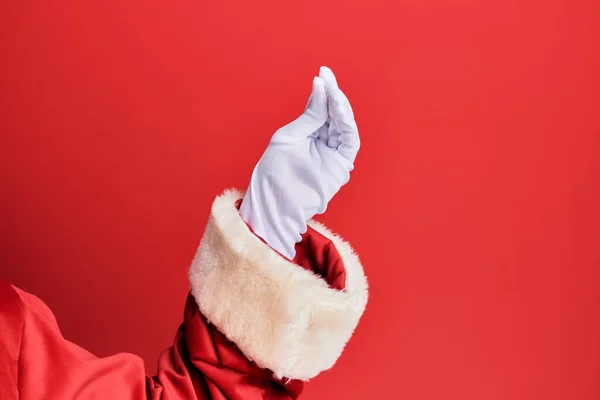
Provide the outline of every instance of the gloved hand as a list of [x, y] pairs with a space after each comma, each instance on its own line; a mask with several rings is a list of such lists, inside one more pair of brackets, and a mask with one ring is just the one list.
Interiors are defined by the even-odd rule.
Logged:
[[321, 67], [319, 77], [314, 77], [311, 95], [304, 113], [294, 121], [278, 130], [272, 138], [265, 152], [253, 171], [251, 181], [240, 208], [241, 217], [251, 226], [255, 234], [262, 238], [274, 249], [290, 260], [295, 257], [295, 244], [301, 240], [301, 235], [307, 231], [306, 223], [315, 215], [325, 212], [328, 203], [341, 187], [349, 181], [349, 174], [353, 169], [353, 164], [360, 145], [357, 127], [352, 109], [346, 97], [339, 88], [333, 73], [328, 67]]

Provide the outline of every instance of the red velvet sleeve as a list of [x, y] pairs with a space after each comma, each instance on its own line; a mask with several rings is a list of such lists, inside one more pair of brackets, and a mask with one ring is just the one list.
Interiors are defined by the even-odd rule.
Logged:
[[145, 375], [143, 360], [132, 354], [119, 354], [104, 358], [99, 358], [62, 337], [52, 312], [40, 299], [11, 285], [6, 281], [0, 282], [0, 399], [49, 399], [181, 399], [274, 399], [297, 399], [302, 389], [303, 382], [294, 380], [285, 382], [274, 379], [269, 371], [260, 368], [246, 359], [240, 351], [200, 314], [193, 298], [189, 296], [185, 306], [184, 321], [176, 334], [173, 346], [162, 352], [158, 360], [158, 375], [151, 377]]

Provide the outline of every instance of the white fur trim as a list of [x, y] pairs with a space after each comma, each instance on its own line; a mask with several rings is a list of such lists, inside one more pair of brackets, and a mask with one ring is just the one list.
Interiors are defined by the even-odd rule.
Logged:
[[214, 201], [205, 232], [189, 272], [192, 293], [202, 314], [243, 352], [245, 356], [260, 366], [272, 370], [277, 377], [307, 380], [332, 367], [350, 338], [366, 306], [368, 295], [367, 281], [360, 262], [350, 245], [319, 223], [310, 220], [309, 225], [332, 241], [342, 258], [346, 271], [345, 290], [331, 289], [323, 278], [286, 260], [258, 239], [248, 228], [235, 207], [235, 202], [243, 197], [243, 193], [236, 190], [228, 190]]

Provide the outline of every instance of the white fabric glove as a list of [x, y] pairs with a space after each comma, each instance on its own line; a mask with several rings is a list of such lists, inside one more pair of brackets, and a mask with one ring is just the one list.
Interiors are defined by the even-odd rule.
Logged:
[[295, 244], [301, 240], [301, 235], [307, 231], [307, 221], [326, 210], [328, 203], [341, 187], [349, 181], [349, 174], [353, 169], [353, 164], [360, 145], [357, 127], [352, 109], [346, 97], [339, 88], [333, 73], [328, 67], [321, 67], [319, 77], [314, 78], [310, 97], [304, 113], [294, 121], [278, 130], [272, 138], [265, 152], [253, 171], [251, 181], [240, 208], [241, 217], [251, 226], [255, 234], [262, 238], [274, 249], [290, 260], [295, 257]]

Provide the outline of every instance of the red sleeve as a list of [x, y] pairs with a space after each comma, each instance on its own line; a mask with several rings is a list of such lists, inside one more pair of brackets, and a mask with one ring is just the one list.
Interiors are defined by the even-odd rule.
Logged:
[[99, 358], [62, 337], [52, 312], [40, 299], [13, 286], [6, 281], [0, 281], [0, 290], [0, 399], [6, 400], [19, 399], [120, 399], [216, 399], [279, 399], [283, 400], [296, 399], [301, 393], [303, 382], [295, 380], [286, 383], [273, 378], [270, 372], [260, 368], [246, 359], [243, 354], [200, 314], [193, 298], [189, 295], [185, 309], [184, 321], [176, 333], [173, 346], [162, 352], [158, 360], [158, 376], [145, 376], [143, 360], [132, 354], [119, 354], [104, 358]]
[[[99, 358], [63, 338], [53, 314], [40, 299], [13, 286], [5, 281], [0, 281], [0, 399], [138, 399], [291, 400], [299, 397], [304, 381], [333, 364], [349, 338], [349, 334], [339, 335], [343, 329], [354, 329], [366, 302], [366, 281], [345, 244], [319, 225], [309, 229], [297, 247], [297, 257], [293, 263], [278, 256], [248, 230], [241, 219], [235, 221], [236, 230], [219, 229], [219, 213], [213, 212], [190, 272], [191, 291], [187, 298], [183, 321], [176, 333], [174, 344], [159, 356], [157, 377], [145, 375], [143, 360], [133, 354], [122, 354]], [[231, 205], [232, 216], [237, 214], [234, 202], [239, 192], [221, 198]], [[293, 283], [295, 274], [299, 277], [299, 293], [288, 287]], [[335, 314], [325, 314], [317, 308], [323, 303]], [[352, 306], [353, 291], [364, 297]], [[249, 249], [259, 250], [259, 258], [246, 254]], [[277, 282], [281, 276], [285, 277], [285, 293]], [[260, 275], [260, 283], [251, 282], [255, 272]], [[338, 304], [327, 296], [341, 296]], [[242, 252], [231, 247], [242, 244]], [[357, 280], [365, 284], [356, 289]], [[315, 328], [320, 340], [315, 343]], [[308, 290], [310, 297], [301, 297]], [[345, 310], [349, 302], [353, 309]]]

